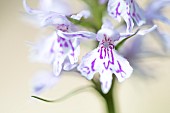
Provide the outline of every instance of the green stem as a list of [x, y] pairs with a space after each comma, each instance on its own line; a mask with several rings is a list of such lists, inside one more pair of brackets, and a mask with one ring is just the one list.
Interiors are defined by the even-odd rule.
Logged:
[[115, 91], [114, 93], [115, 80], [115, 76], [113, 76], [112, 85], [109, 92], [107, 94], [103, 94], [102, 89], [101, 91], [101, 87], [100, 84], [101, 86], [100, 82], [93, 79], [92, 81], [96, 88], [96, 89], [101, 96], [102, 96], [106, 103], [107, 111], [107, 113], [116, 113], [114, 101], [114, 95]]
[[115, 81], [115, 77], [113, 77], [113, 78], [112, 82], [113, 80], [112, 85], [110, 90], [107, 94], [103, 94], [104, 99], [105, 99], [108, 112], [109, 113], [116, 113], [115, 109], [114, 100], [114, 87]]

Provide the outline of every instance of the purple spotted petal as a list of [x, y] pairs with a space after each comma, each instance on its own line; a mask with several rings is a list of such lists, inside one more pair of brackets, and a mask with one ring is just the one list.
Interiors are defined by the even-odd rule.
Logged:
[[82, 75], [86, 77], [88, 79], [92, 79], [95, 73], [98, 72], [100, 73], [100, 76], [101, 88], [103, 92], [104, 93], [108, 93], [109, 90], [111, 86], [112, 80], [112, 74], [115, 74], [119, 81], [121, 82], [130, 76], [133, 70], [128, 61], [117, 53], [115, 49], [114, 50], [115, 45], [115, 41], [118, 41], [114, 39], [115, 33], [114, 29], [109, 29], [112, 27], [106, 27], [104, 24], [97, 34], [97, 38], [99, 42], [100, 40], [99, 46], [91, 52], [85, 55], [82, 59], [82, 60], [77, 69], [80, 71]]
[[113, 72], [116, 76], [117, 77], [119, 82], [121, 82], [125, 80], [127, 78], [129, 78], [133, 71], [133, 68], [132, 68], [127, 60], [121, 56], [115, 51], [114, 50], [115, 62], [114, 67], [112, 67], [116, 70], [113, 70]]
[[93, 78], [94, 74], [100, 70], [99, 65], [99, 61], [97, 61], [97, 56], [96, 58], [97, 53], [97, 49], [96, 49], [91, 52], [87, 54], [83, 57], [81, 62], [77, 68], [79, 72], [80, 71], [82, 75], [86, 77], [87, 79], [91, 80]]
[[130, 11], [131, 9], [130, 13], [131, 11], [131, 15], [134, 20], [137, 24], [139, 26], [140, 26], [146, 23], [145, 22], [144, 12], [135, 1], [136, 0], [128, 0], [131, 2], [129, 3], [131, 8]]
[[121, 20], [121, 16], [124, 19], [127, 25], [127, 32], [129, 32], [133, 29], [134, 25], [133, 19], [137, 24], [139, 26], [140, 26], [144, 24], [145, 22], [145, 21], [142, 10], [141, 10], [137, 4], [134, 0], [109, 0], [108, 5], [108, 11], [109, 15], [120, 22]]

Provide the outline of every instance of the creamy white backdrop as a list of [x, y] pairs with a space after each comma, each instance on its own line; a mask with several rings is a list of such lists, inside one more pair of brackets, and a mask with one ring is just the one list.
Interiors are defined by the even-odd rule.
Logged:
[[[45, 30], [38, 27], [34, 27], [32, 24], [28, 23], [24, 20], [24, 11], [21, 0], [1, 0], [0, 3], [0, 78], [0, 112], [3, 113], [81, 113], [104, 113], [105, 108], [102, 99], [97, 96], [91, 91], [82, 93], [72, 97], [62, 102], [58, 103], [47, 103], [35, 100], [30, 97], [32, 95], [31, 88], [31, 81], [33, 77], [33, 74], [40, 70], [45, 69], [49, 69], [50, 66], [37, 63], [33, 63], [29, 62], [28, 56], [29, 52], [29, 47], [24, 43], [29, 40], [34, 42], [39, 36], [43, 36]], [[115, 97], [121, 113], [170, 113], [170, 81], [169, 83], [170, 77], [170, 58], [152, 58], [144, 60], [147, 65], [151, 65], [156, 68], [154, 78], [146, 79], [144, 77], [140, 77], [135, 74], [132, 75], [132, 77], [123, 83], [116, 85], [117, 94]], [[72, 90], [81, 86], [88, 84], [87, 80], [86, 80], [81, 77], [74, 77], [79, 75], [75, 73], [63, 73], [61, 79], [57, 85], [50, 90], [42, 94], [41, 96], [52, 99], [58, 98]], [[74, 4], [73, 8], [78, 11], [83, 8], [77, 1], [80, 0], [68, 1]], [[29, 4], [35, 6], [35, 3], [30, 0]], [[82, 49], [83, 54], [85, 54], [85, 51], [90, 51]]]

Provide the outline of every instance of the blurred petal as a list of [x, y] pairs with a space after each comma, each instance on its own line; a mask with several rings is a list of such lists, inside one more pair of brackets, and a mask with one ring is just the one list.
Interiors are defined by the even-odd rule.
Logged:
[[105, 72], [100, 73], [100, 77], [101, 87], [103, 93], [106, 94], [108, 93], [111, 87], [112, 81], [112, 72], [108, 71], [103, 71]]
[[81, 38], [94, 39], [96, 39], [96, 34], [91, 32], [85, 31], [69, 32], [67, 32], [57, 31], [57, 34], [62, 37], [66, 39], [70, 39]]
[[89, 10], [84, 10], [75, 15], [73, 15], [70, 17], [76, 20], [80, 20], [83, 16], [86, 20], [89, 16], [90, 18], [90, 14], [91, 15]]
[[39, 5], [40, 9], [46, 11], [50, 11], [59, 12], [63, 14], [70, 14], [71, 13], [70, 10], [71, 12], [70, 7], [65, 1], [61, 0], [39, 0]]
[[23, 0], [23, 4], [25, 11], [29, 14], [38, 14], [43, 12], [41, 10], [37, 10], [30, 8], [26, 2], [26, 0]]
[[134, 35], [146, 35], [146, 34], [151, 32], [155, 30], [157, 27], [157, 25], [153, 25], [151, 28], [142, 30], [138, 29], [136, 32], [132, 33], [120, 33], [120, 40], [127, 38]]
[[49, 64], [53, 61], [55, 56], [54, 51], [55, 51], [54, 47], [56, 46], [54, 46], [56, 42], [54, 41], [58, 38], [57, 37], [56, 33], [53, 33], [52, 35], [46, 38], [41, 39], [41, 40], [36, 43], [32, 45], [30, 46], [32, 46], [31, 51], [30, 59], [33, 61], [38, 61], [44, 63], [49, 63]]
[[34, 93], [38, 94], [41, 93], [46, 90], [54, 86], [57, 82], [59, 78], [53, 75], [53, 73], [45, 71], [41, 71], [37, 73], [36, 72], [35, 76], [32, 81], [33, 87], [33, 89]]
[[[56, 59], [53, 63], [53, 72], [55, 76], [59, 76], [62, 70], [62, 67], [65, 57], [64, 58], [60, 58]], [[63, 57], [62, 55], [61, 57]]]
[[169, 19], [162, 14], [162, 9], [169, 5], [170, 4], [170, 0], [155, 0], [153, 1], [149, 4], [148, 5], [145, 12], [146, 14], [145, 15], [147, 19], [148, 22], [152, 21], [151, 22], [155, 19], [159, 20], [165, 23], [170, 24], [170, 19]]

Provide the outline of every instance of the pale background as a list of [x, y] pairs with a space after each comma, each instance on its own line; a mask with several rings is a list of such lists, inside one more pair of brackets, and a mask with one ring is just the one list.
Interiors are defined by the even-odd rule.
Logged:
[[[23, 9], [21, 0], [0, 0], [0, 61], [0, 77], [1, 75], [0, 84], [0, 112], [3, 113], [81, 113], [104, 113], [105, 108], [102, 99], [98, 97], [91, 91], [82, 93], [72, 97], [62, 102], [58, 103], [47, 103], [43, 102], [30, 98], [32, 94], [31, 89], [31, 81], [33, 77], [33, 74], [40, 70], [49, 68], [49, 65], [41, 65], [37, 63], [30, 63], [28, 59], [29, 51], [29, 47], [24, 43], [28, 40], [33, 41], [44, 32], [38, 28], [32, 26], [32, 24], [29, 24], [24, 20], [23, 15], [24, 10]], [[170, 113], [170, 81], [170, 69], [170, 58], [152, 58], [150, 59], [145, 59], [146, 64], [151, 64], [155, 69], [154, 74], [154, 78], [150, 78], [140, 77], [135, 74], [132, 75], [132, 77], [123, 83], [117, 85], [117, 93], [116, 97], [117, 103], [121, 112], [119, 113]], [[81, 86], [88, 84], [86, 80], [81, 77], [73, 77], [80, 75], [73, 73], [72, 75], [68, 75], [71, 73], [64, 73], [59, 82], [55, 87], [42, 94], [41, 96], [52, 99], [58, 98], [72, 90]], [[74, 8], [81, 9], [80, 5], [78, 3], [74, 3]]]

